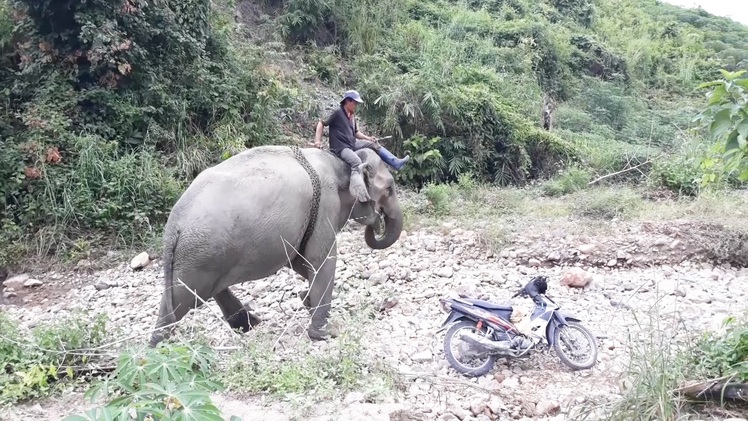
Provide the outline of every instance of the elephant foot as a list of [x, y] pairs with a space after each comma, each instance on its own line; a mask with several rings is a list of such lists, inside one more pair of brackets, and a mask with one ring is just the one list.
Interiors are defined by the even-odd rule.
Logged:
[[247, 333], [250, 329], [255, 327], [261, 323], [261, 319], [245, 308], [227, 319], [228, 323], [233, 331], [238, 329], [243, 333]]
[[309, 338], [314, 341], [325, 341], [334, 338], [338, 337], [338, 332], [334, 329], [330, 329], [325, 327], [318, 329], [310, 326], [307, 331]]

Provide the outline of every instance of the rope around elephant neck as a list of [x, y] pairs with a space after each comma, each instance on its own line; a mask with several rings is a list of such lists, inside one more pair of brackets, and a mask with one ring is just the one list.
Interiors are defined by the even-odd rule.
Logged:
[[294, 156], [307, 173], [309, 176], [312, 184], [313, 192], [311, 208], [307, 216], [305, 223], [306, 228], [298, 249], [298, 254], [303, 256], [308, 241], [314, 231], [318, 215], [321, 196], [321, 182], [318, 174], [303, 154], [298, 146], [291, 146]]

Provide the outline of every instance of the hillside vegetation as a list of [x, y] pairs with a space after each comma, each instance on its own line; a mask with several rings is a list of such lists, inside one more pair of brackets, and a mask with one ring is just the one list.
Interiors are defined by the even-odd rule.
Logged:
[[[136, 245], [157, 234], [177, 196], [198, 172], [249, 146], [310, 141], [315, 120], [324, 112], [312, 88], [358, 89], [368, 102], [362, 111], [369, 133], [393, 135], [392, 150], [411, 153], [413, 164], [397, 175], [403, 185], [414, 187], [471, 177], [480, 182], [515, 186], [559, 176], [544, 190], [549, 194], [564, 194], [599, 176], [639, 166], [605, 182], [644, 182], [685, 194], [698, 194], [701, 158], [713, 152], [707, 130], [689, 131], [691, 121], [708, 104], [697, 85], [721, 77], [720, 69], [733, 71], [748, 67], [748, 29], [732, 21], [647, 0], [361, 0], [304, 0], [243, 2], [192, 0], [149, 2], [138, 0], [0, 0], [0, 193], [0, 267], [14, 264], [30, 253], [75, 258], [87, 255], [96, 244]], [[548, 104], [554, 110], [552, 130], [543, 130], [541, 110]], [[291, 71], [278, 71], [277, 57], [293, 58]], [[253, 14], [233, 19], [236, 6]]]

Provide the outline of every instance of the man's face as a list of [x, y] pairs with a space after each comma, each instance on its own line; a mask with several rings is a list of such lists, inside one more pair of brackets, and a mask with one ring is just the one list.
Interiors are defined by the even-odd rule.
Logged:
[[346, 110], [350, 113], [354, 113], [355, 112], [358, 105], [359, 104], [355, 101], [351, 100], [347, 100], [345, 106], [344, 106]]

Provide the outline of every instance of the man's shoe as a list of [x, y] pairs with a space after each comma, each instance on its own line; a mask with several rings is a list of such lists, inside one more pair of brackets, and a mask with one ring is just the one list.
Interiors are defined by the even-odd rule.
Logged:
[[410, 159], [409, 155], [407, 155], [401, 159], [395, 156], [384, 147], [380, 147], [377, 151], [378, 154], [383, 161], [398, 171], [407, 163]]
[[364, 180], [363, 173], [363, 168], [365, 164], [361, 164], [357, 166], [352, 168], [351, 167], [351, 172], [349, 186], [349, 192], [357, 201], [365, 203], [371, 200]]

